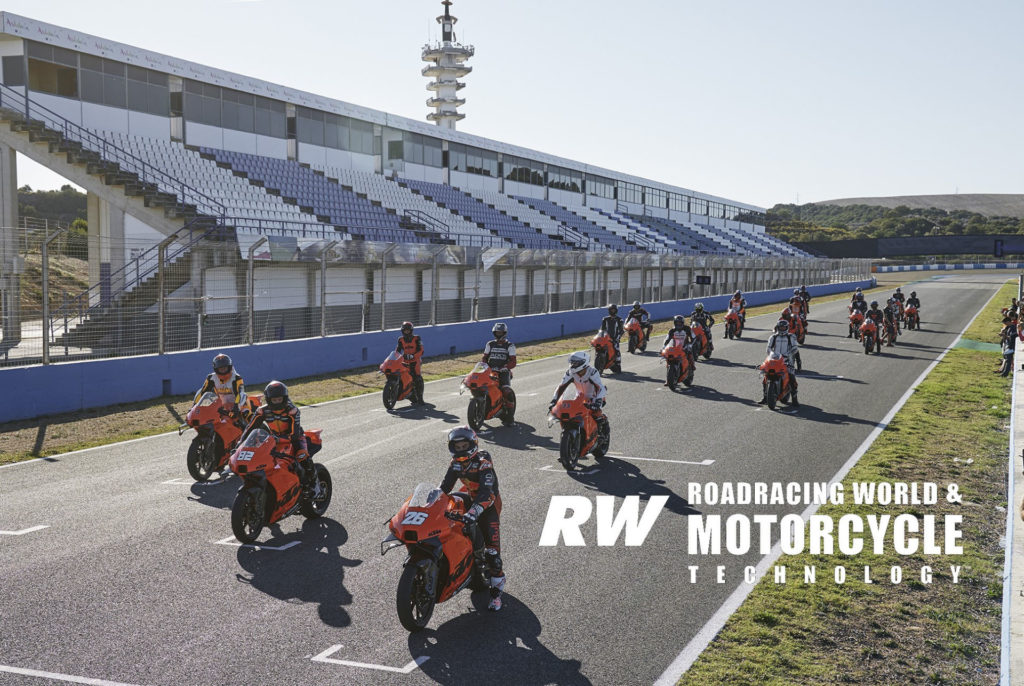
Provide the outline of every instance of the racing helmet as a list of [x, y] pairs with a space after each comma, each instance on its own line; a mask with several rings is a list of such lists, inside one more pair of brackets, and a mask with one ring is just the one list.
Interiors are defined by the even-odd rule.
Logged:
[[287, 406], [289, 401], [287, 385], [279, 381], [275, 380], [267, 384], [264, 390], [264, 399], [268, 407], [272, 410], [279, 410]]
[[775, 331], [782, 334], [788, 333], [789, 329], [789, 323], [785, 320], [779, 320], [775, 326]]
[[449, 431], [448, 436], [448, 448], [452, 458], [461, 462], [471, 458], [477, 454], [478, 450], [478, 441], [477, 434], [468, 426], [460, 426]]
[[571, 372], [581, 376], [587, 371], [589, 358], [586, 352], [582, 351], [579, 351], [572, 354], [569, 359], [570, 368]]
[[231, 358], [225, 354], [218, 354], [213, 358], [212, 365], [213, 370], [222, 381], [226, 381], [233, 370], [233, 366]]
[[495, 337], [495, 338], [500, 340], [502, 338], [507, 334], [508, 329], [507, 325], [503, 322], [496, 322], [492, 328], [492, 333]]

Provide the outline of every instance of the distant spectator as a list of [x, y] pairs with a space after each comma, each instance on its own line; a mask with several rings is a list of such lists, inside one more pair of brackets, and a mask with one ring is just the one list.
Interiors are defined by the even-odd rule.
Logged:
[[1000, 333], [1000, 340], [1002, 348], [1002, 363], [997, 373], [1004, 377], [1008, 376], [1013, 367], [1014, 350], [1018, 336], [1018, 329], [1016, 316], [1003, 316], [1003, 327]]

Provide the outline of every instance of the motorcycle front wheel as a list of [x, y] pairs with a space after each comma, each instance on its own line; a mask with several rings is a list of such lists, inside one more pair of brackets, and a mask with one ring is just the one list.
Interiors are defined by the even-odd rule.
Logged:
[[677, 363], [670, 363], [667, 368], [667, 383], [671, 390], [675, 390], [679, 374], [679, 369]]
[[778, 401], [779, 387], [779, 382], [774, 380], [769, 382], [766, 391], [767, 404], [770, 410], [775, 410]]
[[735, 325], [730, 321], [727, 325], [727, 335], [730, 340], [734, 339], [736, 333], [736, 329]]
[[[333, 490], [331, 477], [326, 467], [321, 464], [315, 464], [316, 474], [314, 488], [314, 495], [307, 499], [303, 499], [300, 505], [300, 510], [304, 517], [311, 519], [319, 518], [325, 514], [331, 502]], [[316, 494], [319, 489], [319, 495]]]
[[244, 544], [251, 543], [257, 539], [263, 528], [265, 519], [264, 492], [261, 488], [243, 488], [238, 491], [233, 504], [231, 515], [231, 524], [233, 533], [236, 539]]
[[189, 447], [187, 455], [187, 467], [190, 475], [196, 482], [204, 482], [208, 480], [216, 468], [216, 441], [212, 438], [205, 438], [201, 436], [196, 436]]
[[636, 334], [631, 333], [629, 336], [628, 347], [628, 352], [631, 354], [635, 353], [638, 346], [638, 340]]
[[560, 456], [559, 461], [567, 471], [571, 471], [576, 465], [580, 457], [581, 437], [579, 429], [565, 429], [562, 433], [560, 443]]
[[389, 377], [382, 391], [382, 400], [384, 407], [388, 410], [392, 410], [397, 402], [399, 394], [399, 380], [393, 376]]
[[486, 414], [485, 402], [483, 398], [475, 397], [469, 401], [468, 414], [467, 418], [470, 426], [474, 431], [478, 431], [483, 425]]
[[404, 568], [398, 584], [396, 598], [396, 608], [399, 619], [404, 628], [411, 632], [417, 632], [426, 627], [432, 615], [436, 602], [435, 597], [427, 592], [427, 574], [422, 566], [410, 564]]
[[595, 356], [595, 367], [599, 373], [599, 375], [603, 375], [603, 371], [604, 371], [607, 363], [607, 359], [603, 350], [600, 350]]

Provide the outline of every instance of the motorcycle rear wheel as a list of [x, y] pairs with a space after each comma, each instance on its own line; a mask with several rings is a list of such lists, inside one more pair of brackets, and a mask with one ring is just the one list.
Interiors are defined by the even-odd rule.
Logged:
[[261, 532], [265, 522], [264, 491], [259, 488], [243, 488], [238, 491], [232, 507], [231, 520], [232, 531], [236, 539], [243, 544], [251, 543], [256, 540]]
[[571, 471], [576, 465], [580, 457], [581, 437], [580, 433], [578, 429], [569, 429], [562, 432], [560, 443], [560, 456], [559, 461], [567, 471]]
[[474, 431], [478, 431], [483, 425], [486, 414], [485, 401], [481, 398], [474, 397], [469, 403], [467, 420], [470, 426]]
[[779, 390], [777, 381], [769, 381], [766, 391], [767, 404], [770, 410], [774, 410], [777, 406]]
[[390, 377], [387, 381], [382, 391], [382, 400], [384, 407], [388, 410], [392, 410], [397, 402], [400, 391], [398, 378]]
[[300, 506], [300, 510], [304, 517], [308, 519], [313, 519], [321, 517], [325, 514], [331, 502], [333, 493], [332, 480], [327, 468], [321, 464], [315, 464], [316, 478], [320, 488], [320, 497], [303, 498]]
[[398, 584], [396, 598], [396, 608], [399, 619], [404, 628], [411, 632], [418, 632], [427, 626], [432, 615], [436, 602], [436, 598], [426, 592], [426, 575], [423, 568], [417, 565], [409, 564], [404, 568]]

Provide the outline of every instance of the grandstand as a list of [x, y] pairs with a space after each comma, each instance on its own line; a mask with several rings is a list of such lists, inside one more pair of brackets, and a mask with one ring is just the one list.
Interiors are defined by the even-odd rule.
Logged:
[[[0, 16], [0, 106], [0, 177], [17, 187], [13, 150], [25, 154], [82, 186], [89, 192], [89, 291], [69, 298], [78, 308], [74, 318], [64, 313], [64, 328], [82, 326], [154, 278], [162, 243], [173, 241], [172, 259], [184, 266], [171, 288], [205, 297], [240, 298], [235, 293], [204, 295], [194, 283], [204, 269], [241, 259], [280, 256], [286, 243], [299, 256], [314, 239], [320, 247], [365, 244], [680, 256], [755, 257], [810, 255], [764, 234], [764, 208], [685, 189], [323, 97], [3, 12]], [[5, 249], [2, 282], [5, 345], [19, 338], [17, 263]], [[209, 259], [191, 260], [190, 249], [215, 231], [220, 246]], [[17, 207], [10, 194], [0, 194], [0, 225], [17, 227]], [[152, 299], [136, 303], [140, 311], [156, 306]], [[16, 240], [7, 228], [0, 238], [6, 245]], [[221, 248], [236, 245], [232, 259]]]

